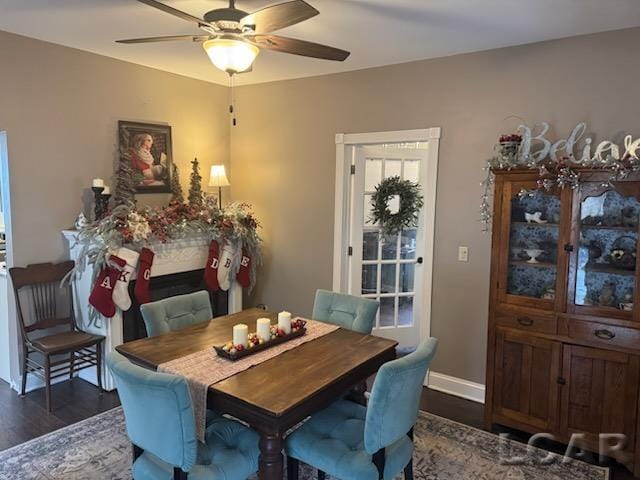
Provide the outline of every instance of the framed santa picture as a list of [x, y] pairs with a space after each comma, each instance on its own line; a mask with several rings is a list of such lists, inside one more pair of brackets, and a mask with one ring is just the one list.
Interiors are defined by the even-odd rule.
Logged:
[[132, 180], [137, 193], [170, 193], [172, 165], [173, 160], [172, 153], [172, 146], [171, 127], [167, 125], [141, 123], [125, 121], [118, 121], [120, 162], [126, 162], [131, 169]]

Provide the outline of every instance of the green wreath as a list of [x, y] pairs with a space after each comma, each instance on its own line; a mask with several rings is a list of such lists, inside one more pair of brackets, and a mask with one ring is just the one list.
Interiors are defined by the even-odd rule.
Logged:
[[[384, 234], [397, 234], [404, 228], [413, 228], [417, 227], [419, 219], [419, 213], [424, 204], [419, 184], [406, 180], [401, 180], [400, 176], [395, 176], [384, 179], [375, 189], [375, 192], [372, 196], [371, 201], [372, 209], [371, 220], [381, 226]], [[389, 199], [397, 195], [399, 196], [399, 209], [397, 213], [391, 213], [388, 205]]]

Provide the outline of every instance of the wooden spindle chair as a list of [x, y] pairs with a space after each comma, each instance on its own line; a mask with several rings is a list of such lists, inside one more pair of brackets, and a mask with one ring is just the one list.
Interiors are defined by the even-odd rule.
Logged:
[[[85, 332], [77, 326], [74, 311], [73, 292], [70, 284], [62, 286], [61, 281], [74, 267], [74, 261], [67, 261], [58, 264], [44, 263], [12, 268], [9, 271], [15, 295], [22, 345], [21, 368], [22, 374], [21, 395], [25, 394], [28, 373], [34, 373], [45, 381], [46, 408], [51, 413], [51, 380], [66, 375], [71, 379], [76, 371], [95, 366], [97, 370], [97, 380], [100, 391], [102, 391], [102, 353], [104, 337]], [[68, 309], [61, 304], [68, 302]]]

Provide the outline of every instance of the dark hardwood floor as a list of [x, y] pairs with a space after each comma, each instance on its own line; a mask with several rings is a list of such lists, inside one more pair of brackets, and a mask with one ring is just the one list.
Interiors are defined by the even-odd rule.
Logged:
[[[0, 381], [0, 451], [106, 411], [119, 405], [117, 394], [113, 392], [100, 394], [95, 386], [77, 378], [72, 381], [67, 381], [52, 386], [53, 398], [53, 413], [47, 413], [45, 404], [44, 391], [40, 389], [21, 397], [11, 390], [7, 383]], [[484, 405], [425, 388], [421, 402], [421, 409], [442, 417], [477, 428], [483, 429]], [[615, 464], [608, 464], [612, 469], [611, 480], [634, 480], [633, 476], [625, 468]], [[529, 435], [511, 429], [495, 428], [494, 433], [509, 433], [512, 439], [523, 442], [527, 441]], [[543, 446], [549, 450], [563, 453], [566, 446], [552, 443]], [[595, 464], [598, 457], [591, 457], [590, 461]]]
[[52, 398], [53, 410], [51, 414], [47, 412], [45, 399], [44, 388], [29, 393], [22, 397], [12, 390], [6, 382], [0, 380], [0, 451], [19, 444], [108, 410], [120, 404], [117, 394], [113, 392], [107, 392], [100, 394], [95, 386], [79, 378], [73, 380], [59, 383], [52, 386]]

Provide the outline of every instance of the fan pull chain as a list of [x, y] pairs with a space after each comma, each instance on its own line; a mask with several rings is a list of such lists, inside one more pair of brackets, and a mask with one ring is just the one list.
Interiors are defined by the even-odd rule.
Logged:
[[237, 126], [237, 121], [235, 109], [235, 86], [234, 75], [230, 73], [230, 101], [229, 112], [231, 116], [233, 126]]

